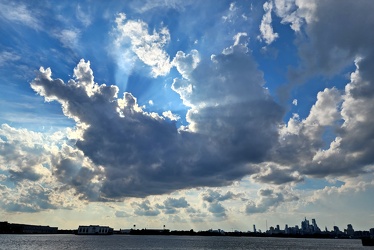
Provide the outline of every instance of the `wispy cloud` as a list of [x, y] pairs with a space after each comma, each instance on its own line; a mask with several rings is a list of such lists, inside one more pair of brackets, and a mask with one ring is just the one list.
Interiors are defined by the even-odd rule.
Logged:
[[42, 26], [37, 16], [36, 15], [35, 11], [30, 10], [28, 6], [22, 3], [18, 3], [6, 1], [1, 1], [0, 4], [0, 18], [9, 22], [25, 25], [33, 29], [37, 30], [41, 30]]

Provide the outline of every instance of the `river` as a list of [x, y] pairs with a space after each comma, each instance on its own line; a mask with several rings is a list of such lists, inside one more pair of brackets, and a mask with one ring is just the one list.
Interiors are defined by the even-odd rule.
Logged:
[[367, 247], [363, 247], [360, 240], [354, 239], [308, 239], [248, 237], [215, 237], [193, 236], [146, 236], [124, 235], [94, 236], [60, 235], [20, 235], [0, 234], [0, 249], [12, 250], [35, 249], [41, 250], [50, 249], [89, 249], [93, 250], [98, 249], [132, 249], [134, 250], [147, 249], [191, 250], [228, 249], [232, 250], [237, 249], [251, 249], [255, 250], [266, 249], [329, 249], [372, 249]]

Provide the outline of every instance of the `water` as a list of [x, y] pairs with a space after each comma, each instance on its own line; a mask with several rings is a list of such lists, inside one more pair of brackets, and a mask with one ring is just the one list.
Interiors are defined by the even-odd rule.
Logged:
[[40, 250], [53, 249], [102, 249], [129, 249], [133, 250], [148, 249], [190, 250], [227, 249], [233, 250], [236, 249], [251, 249], [255, 250], [266, 249], [330, 249], [371, 249], [373, 248], [363, 247], [360, 240], [352, 239], [303, 239], [281, 238], [236, 237], [214, 237], [192, 236], [144, 236], [122, 235], [100, 236], [53, 235], [0, 235], [0, 249], [13, 250], [36, 249]]

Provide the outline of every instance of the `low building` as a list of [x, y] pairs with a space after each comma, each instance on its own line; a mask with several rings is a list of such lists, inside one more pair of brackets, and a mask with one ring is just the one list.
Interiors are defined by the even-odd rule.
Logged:
[[58, 227], [54, 227], [37, 225], [20, 224], [14, 223], [9, 223], [5, 221], [6, 222], [0, 222], [0, 233], [15, 234], [54, 234], [58, 233]]
[[89, 226], [79, 226], [77, 233], [79, 235], [108, 235], [113, 234], [113, 228], [111, 228], [108, 226], [91, 225]]

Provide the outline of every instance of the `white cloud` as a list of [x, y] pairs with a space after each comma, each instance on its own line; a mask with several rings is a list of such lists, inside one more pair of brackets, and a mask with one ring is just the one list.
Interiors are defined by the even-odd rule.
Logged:
[[272, 25], [271, 26], [272, 20], [271, 14], [273, 7], [273, 2], [271, 1], [267, 1], [269, 2], [265, 2], [263, 6], [265, 13], [263, 16], [261, 23], [259, 28], [260, 28], [261, 35], [259, 37], [260, 40], [264, 40], [266, 44], [270, 45], [273, 42], [278, 38], [278, 33], [274, 33]]
[[281, 23], [289, 24], [292, 29], [297, 32], [300, 32], [303, 24], [317, 21], [317, 18], [315, 16], [315, 11], [317, 3], [316, 1], [300, 0], [274, 0], [274, 11], [276, 15], [282, 18]]
[[52, 33], [54, 37], [56, 37], [61, 43], [65, 48], [69, 48], [73, 49], [77, 47], [79, 45], [79, 41], [80, 31], [76, 29], [64, 29], [60, 31], [56, 31]]
[[298, 104], [298, 100], [296, 99], [295, 98], [292, 102], [293, 105], [297, 106]]
[[131, 5], [133, 10], [139, 13], [142, 13], [154, 10], [160, 8], [167, 8], [179, 10], [183, 10], [185, 8], [189, 5], [193, 4], [195, 3], [191, 0], [147, 0], [142, 2], [134, 1]]
[[17, 54], [13, 52], [9, 51], [3, 51], [1, 52], [0, 53], [0, 66], [2, 66], [10, 62], [17, 61], [21, 59], [21, 57]]
[[0, 3], [0, 18], [4, 19], [10, 22], [23, 24], [24, 25], [28, 26], [33, 29], [37, 30], [41, 30], [41, 25], [38, 18], [35, 14], [36, 14], [35, 11], [30, 10], [25, 4], [18, 4], [14, 2], [9, 2], [3, 1], [1, 2]]
[[178, 51], [172, 62], [172, 65], [176, 67], [178, 71], [183, 77], [183, 78], [188, 79], [188, 77], [191, 73], [198, 65], [200, 61], [200, 57], [198, 51], [196, 50], [192, 50], [191, 53], [186, 55], [183, 51]]
[[162, 114], [163, 116], [171, 120], [172, 121], [176, 121], [180, 119], [180, 116], [175, 114], [173, 114], [170, 110], [168, 111], [164, 111]]
[[125, 14], [120, 13], [116, 19], [117, 26], [115, 30], [119, 33], [115, 42], [121, 52], [123, 44], [129, 43], [132, 50], [143, 63], [151, 67], [153, 76], [156, 77], [165, 75], [169, 73], [171, 67], [170, 58], [163, 48], [170, 42], [170, 33], [166, 27], [162, 27], [158, 33], [155, 29], [152, 34], [148, 34], [148, 25], [144, 22], [140, 21], [126, 20]]
[[[2, 192], [0, 192], [1, 207], [6, 211], [11, 212], [35, 212], [53, 209], [78, 207], [82, 203], [79, 198], [89, 199], [84, 190], [88, 186], [87, 192], [92, 192], [94, 186], [89, 184], [91, 182], [84, 173], [82, 165], [70, 166], [70, 169], [62, 168], [63, 162], [70, 161], [74, 161], [77, 155], [71, 154], [67, 155], [65, 149], [70, 147], [63, 143], [65, 138], [61, 133], [49, 134], [36, 133], [25, 129], [16, 129], [9, 126], [10, 125], [3, 124], [0, 129], [0, 168], [3, 174], [2, 177]], [[83, 183], [87, 186], [78, 185], [80, 179]], [[69, 179], [70, 183], [65, 180]]]
[[[89, 13], [87, 13], [87, 8], [83, 10], [81, 6], [81, 5], [78, 4], [76, 8], [76, 15], [78, 20], [86, 27], [90, 26], [92, 22], [91, 18], [92, 19]], [[84, 6], [87, 7], [89, 6]]]

